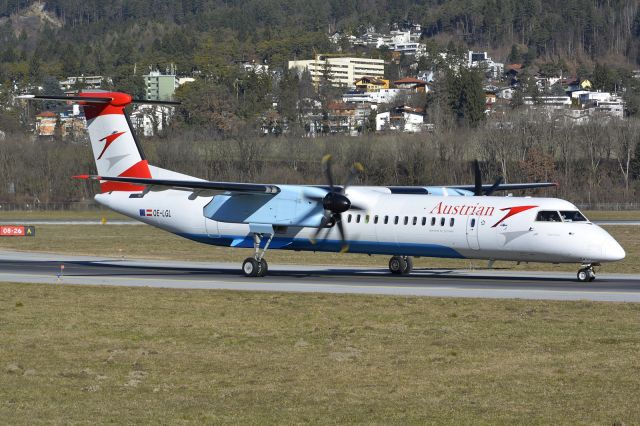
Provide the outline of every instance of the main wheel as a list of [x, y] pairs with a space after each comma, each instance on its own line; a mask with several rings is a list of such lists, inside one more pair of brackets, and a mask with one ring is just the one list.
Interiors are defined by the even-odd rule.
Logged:
[[577, 279], [581, 282], [585, 282], [589, 281], [590, 275], [588, 271], [588, 269], [584, 268], [585, 269], [580, 269], [577, 273]]
[[259, 267], [259, 272], [257, 276], [260, 277], [265, 277], [268, 271], [268, 265], [267, 261], [264, 258], [260, 260]]
[[252, 258], [247, 258], [243, 263], [242, 268], [243, 272], [246, 277], [257, 277], [260, 272], [260, 265], [256, 259], [251, 257]]
[[407, 262], [406, 261], [403, 257], [399, 256], [394, 256], [390, 259], [389, 264], [389, 270], [394, 274], [403, 274], [403, 271], [406, 270], [407, 266]]
[[389, 270], [390, 270], [392, 274], [400, 274], [405, 263], [400, 256], [393, 256], [389, 261]]
[[408, 275], [412, 272], [413, 266], [413, 262], [412, 257], [408, 256], [401, 259], [404, 261], [404, 267], [400, 272], [401, 275]]

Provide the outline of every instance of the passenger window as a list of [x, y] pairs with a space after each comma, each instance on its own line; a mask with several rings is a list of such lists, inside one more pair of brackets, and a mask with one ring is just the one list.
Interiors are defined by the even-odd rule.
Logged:
[[578, 211], [560, 211], [560, 214], [564, 222], [583, 222], [587, 221], [586, 217], [583, 215]]
[[450, 227], [453, 227], [454, 225], [454, 223], [455, 219], [453, 218], [451, 218], [450, 221]]
[[399, 221], [399, 217], [397, 216], [395, 216], [394, 220], [394, 224], [397, 225]]
[[352, 219], [352, 215], [350, 213], [347, 217], [347, 222], [350, 223], [351, 223]]
[[377, 224], [378, 222], [378, 215], [375, 215], [374, 218], [374, 224]]
[[426, 217], [423, 217], [422, 220], [422, 226], [425, 226], [426, 224]]
[[475, 227], [476, 221], [474, 217], [472, 220], [471, 218], [470, 226], [471, 228]]
[[356, 216], [356, 223], [360, 223], [360, 221], [361, 215], [359, 214], [357, 215]]
[[384, 220], [384, 224], [388, 224], [388, 217], [389, 216], [385, 215]]
[[445, 224], [445, 219], [443, 216], [440, 221], [440, 226], [444, 226]]
[[537, 213], [536, 221], [547, 222], [561, 222], [560, 214], [556, 211], [541, 211]]
[[412, 225], [413, 223], [414, 227], [417, 223], [417, 217], [413, 217]]
[[407, 225], [408, 223], [408, 219], [409, 219], [406, 215], [404, 218], [404, 225]]
[[369, 222], [370, 217], [369, 215], [365, 215], [365, 222], [363, 223], [368, 224]]
[[431, 226], [435, 226], [436, 220], [435, 216], [434, 218], [433, 216], [431, 219]]

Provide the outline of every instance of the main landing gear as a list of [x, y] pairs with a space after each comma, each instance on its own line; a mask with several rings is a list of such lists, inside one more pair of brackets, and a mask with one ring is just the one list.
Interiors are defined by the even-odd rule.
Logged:
[[595, 280], [596, 276], [593, 266], [596, 266], [596, 264], [586, 264], [581, 267], [577, 273], [577, 279], [581, 282], [590, 282]]
[[265, 235], [265, 234], [254, 233], [254, 256], [248, 258], [243, 262], [242, 269], [245, 276], [250, 277], [264, 277], [268, 271], [268, 262], [263, 258], [273, 238], [273, 234], [269, 234], [267, 241], [264, 248], [260, 251], [260, 244]]
[[406, 275], [410, 274], [413, 268], [413, 262], [412, 257], [408, 256], [393, 256], [389, 262], [389, 269], [391, 273], [399, 275]]

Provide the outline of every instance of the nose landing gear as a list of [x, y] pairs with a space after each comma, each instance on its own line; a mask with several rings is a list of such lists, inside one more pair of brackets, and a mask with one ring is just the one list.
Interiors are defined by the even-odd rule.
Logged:
[[588, 265], [583, 265], [583, 266], [577, 273], [577, 279], [581, 282], [591, 282], [595, 280], [596, 276], [593, 266], [597, 266], [594, 264], [586, 264]]
[[399, 275], [406, 275], [410, 274], [413, 268], [413, 262], [412, 257], [408, 256], [393, 256], [389, 262], [389, 269], [391, 273]]

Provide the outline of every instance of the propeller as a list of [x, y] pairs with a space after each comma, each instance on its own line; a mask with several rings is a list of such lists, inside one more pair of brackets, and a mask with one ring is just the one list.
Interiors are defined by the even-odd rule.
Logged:
[[483, 189], [481, 172], [478, 160], [477, 159], [473, 161], [474, 181], [474, 196], [483, 196], [481, 195], [489, 196], [495, 192], [503, 181], [503, 176], [497, 176], [496, 180], [492, 186], [487, 189]]
[[342, 214], [348, 210], [356, 210], [365, 211], [363, 207], [353, 204], [345, 194], [345, 191], [352, 182], [364, 169], [360, 163], [354, 163], [350, 169], [345, 185], [341, 187], [335, 187], [334, 182], [331, 163], [332, 159], [331, 155], [325, 155], [322, 159], [322, 168], [329, 185], [329, 192], [323, 197], [306, 197], [309, 199], [321, 203], [324, 210], [322, 219], [317, 229], [311, 238], [311, 241], [314, 245], [322, 231], [326, 228], [327, 230], [322, 241], [327, 239], [331, 227], [337, 225], [342, 243], [342, 247], [340, 252], [346, 252], [348, 249], [347, 239], [342, 221]]

